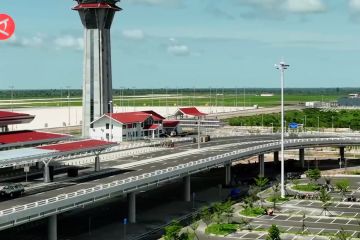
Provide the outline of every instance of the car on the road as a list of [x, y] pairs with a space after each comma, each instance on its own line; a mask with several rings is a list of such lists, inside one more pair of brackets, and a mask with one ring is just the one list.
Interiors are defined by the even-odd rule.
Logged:
[[19, 183], [14, 183], [16, 184], [10, 184], [2, 187], [2, 189], [0, 191], [0, 196], [3, 197], [8, 197], [12, 198], [17, 196], [21, 196], [25, 191], [24, 187], [23, 185]]

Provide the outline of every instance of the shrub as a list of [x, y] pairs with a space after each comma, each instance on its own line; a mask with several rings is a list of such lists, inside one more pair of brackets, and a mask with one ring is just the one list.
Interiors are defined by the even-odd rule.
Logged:
[[279, 228], [275, 225], [274, 224], [269, 228], [268, 233], [268, 237], [267, 235], [266, 240], [281, 240], [280, 236], [280, 232]]

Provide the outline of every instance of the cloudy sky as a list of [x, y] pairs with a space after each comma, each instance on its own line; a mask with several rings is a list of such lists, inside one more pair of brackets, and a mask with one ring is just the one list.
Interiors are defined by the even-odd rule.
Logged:
[[[360, 0], [159, 0], [122, 0], [119, 4], [124, 10], [116, 15], [112, 29], [112, 42], [113, 84], [115, 88], [124, 87], [132, 88], [165, 87], [279, 87], [279, 74], [274, 68], [274, 64], [283, 58], [291, 65], [286, 74], [286, 86], [291, 87], [360, 87]], [[5, 89], [13, 86], [18, 89], [35, 88], [61, 88], [67, 86], [80, 89], [82, 83], [83, 31], [78, 14], [70, 9], [76, 3], [70, 0], [50, 0], [18, 1], [0, 0], [1, 12], [11, 15], [15, 20], [17, 29], [14, 37], [7, 41], [0, 41], [0, 88]]]

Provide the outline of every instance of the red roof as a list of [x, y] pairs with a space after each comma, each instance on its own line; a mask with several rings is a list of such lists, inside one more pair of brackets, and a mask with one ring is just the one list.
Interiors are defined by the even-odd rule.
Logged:
[[[123, 113], [113, 113], [111, 114], [111, 118], [115, 120], [124, 124], [135, 123], [140, 123], [146, 121], [152, 115], [142, 112], [125, 112]], [[108, 116], [110, 116], [109, 112], [107, 115]]]
[[27, 123], [32, 121], [35, 117], [35, 116], [23, 113], [12, 112], [6, 111], [0, 111], [0, 125], [3, 126], [9, 125], [12, 124]]
[[177, 127], [177, 126], [179, 123], [179, 121], [174, 121], [171, 120], [167, 121], [163, 121], [163, 127], [166, 128], [173, 128]]
[[106, 148], [111, 146], [115, 144], [111, 142], [102, 141], [98, 140], [81, 140], [83, 141], [78, 141], [66, 143], [50, 145], [46, 146], [37, 147], [38, 149], [55, 150], [62, 152], [66, 152], [84, 150], [89, 150], [102, 148]]
[[154, 130], [158, 129], [160, 125], [158, 124], [153, 124], [149, 126], [146, 126], [142, 129], [147, 130]]
[[8, 132], [0, 133], [0, 145], [3, 144], [24, 143], [29, 143], [43, 141], [52, 141], [54, 140], [58, 141], [72, 137], [69, 135], [57, 134], [44, 132], [30, 131], [16, 131], [14, 132]]
[[152, 115], [152, 116], [155, 122], [156, 121], [160, 121], [165, 119], [166, 118], [152, 110], [146, 110], [148, 111], [143, 111], [141, 112], [146, 113]]
[[185, 115], [194, 116], [204, 116], [208, 114], [206, 114], [201, 112], [195, 107], [189, 107], [185, 108], [179, 108], [179, 111]]
[[123, 10], [122, 9], [115, 5], [106, 3], [81, 3], [73, 8], [73, 10], [88, 9], [92, 8], [99, 9], [105, 8], [113, 9], [117, 11]]

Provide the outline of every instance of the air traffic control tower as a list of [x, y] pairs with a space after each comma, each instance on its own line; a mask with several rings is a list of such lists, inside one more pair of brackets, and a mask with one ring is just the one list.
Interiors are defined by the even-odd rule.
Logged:
[[112, 101], [112, 80], [111, 57], [110, 30], [115, 13], [117, 11], [122, 9], [115, 5], [120, 0], [76, 0], [78, 4], [72, 9], [78, 11], [83, 25], [85, 29], [84, 36], [83, 92], [83, 112], [82, 133], [83, 137], [89, 137], [90, 123], [103, 115], [103, 114], [113, 112], [111, 101]]

